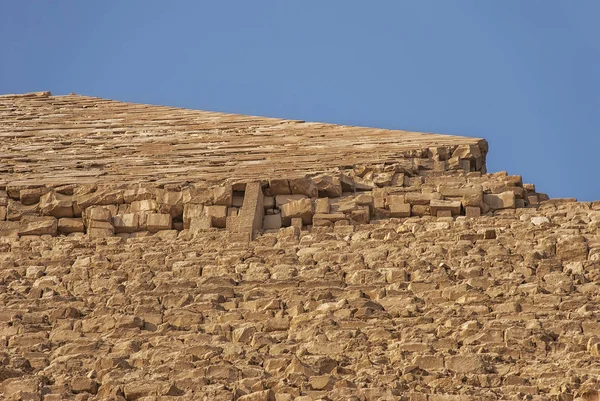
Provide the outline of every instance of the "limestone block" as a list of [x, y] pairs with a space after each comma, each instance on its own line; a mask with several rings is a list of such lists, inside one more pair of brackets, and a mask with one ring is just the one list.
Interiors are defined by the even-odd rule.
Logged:
[[556, 245], [556, 257], [563, 262], [570, 262], [583, 261], [587, 260], [588, 254], [588, 245], [584, 236], [570, 236], [559, 239]]
[[484, 365], [479, 355], [454, 355], [446, 358], [445, 363], [446, 368], [457, 373], [480, 373], [483, 371]]
[[31, 235], [50, 235], [55, 236], [57, 233], [57, 219], [53, 217], [35, 217], [31, 216], [33, 217], [22, 219], [21, 224], [19, 228], [18, 234], [22, 236]]
[[[203, 231], [208, 230], [213, 227], [212, 224], [212, 218], [207, 216], [200, 216], [196, 217], [191, 217], [189, 220], [187, 229], [198, 232], [199, 231]], [[234, 216], [230, 218], [235, 218]]]
[[140, 226], [140, 213], [127, 213], [125, 214], [118, 214], [112, 217], [112, 224], [114, 227], [116, 233], [129, 233], [134, 232], [139, 230]]
[[230, 185], [226, 185], [224, 186], [220, 186], [213, 188], [213, 205], [219, 205], [232, 206], [233, 197], [232, 186]]
[[90, 207], [85, 210], [85, 216], [86, 220], [105, 221], [107, 222], [111, 220], [112, 215], [110, 210], [108, 208], [100, 207]]
[[130, 207], [131, 212], [153, 212], [157, 210], [157, 204], [156, 200], [152, 199], [144, 199], [146, 200], [141, 200], [132, 202], [131, 205], [131, 209]]
[[281, 206], [287, 203], [303, 199], [305, 199], [308, 197], [305, 195], [301, 195], [297, 194], [295, 195], [276, 195], [275, 198], [275, 204], [277, 208], [281, 208]]
[[77, 232], [83, 233], [85, 230], [84, 224], [82, 218], [59, 218], [57, 225], [58, 232], [63, 234], [67, 234]]
[[312, 179], [308, 177], [302, 177], [300, 178], [294, 178], [289, 180], [289, 184], [290, 188], [292, 194], [300, 194], [305, 195], [310, 198], [314, 198], [318, 197], [318, 189], [316, 185]]
[[170, 214], [148, 213], [146, 216], [146, 227], [148, 231], [152, 232], [156, 232], [162, 230], [167, 230], [171, 229], [172, 225], [172, 219]]
[[22, 189], [20, 191], [20, 200], [23, 205], [32, 205], [39, 202], [41, 196], [50, 191], [47, 187], [42, 186], [42, 187]]
[[265, 215], [263, 219], [263, 229], [267, 230], [268, 229], [278, 229], [282, 227], [282, 220], [281, 215], [282, 214], [278, 213], [277, 214], [269, 215]]
[[98, 191], [81, 195], [77, 195], [75, 198], [77, 205], [83, 210], [93, 205], [104, 205], [119, 204], [124, 203], [123, 191], [119, 190], [103, 189], [99, 189]]
[[432, 215], [438, 215], [438, 211], [450, 211], [451, 215], [454, 216], [460, 215], [461, 207], [461, 201], [437, 200], [430, 200], [430, 211]]
[[441, 200], [441, 194], [436, 192], [426, 193], [414, 192], [410, 192], [405, 194], [405, 202], [414, 205], [429, 205], [432, 200]]
[[484, 203], [489, 206], [493, 210], [503, 209], [510, 208], [515, 208], [515, 196], [513, 191], [507, 191], [497, 194], [484, 194], [483, 199]]
[[398, 195], [389, 195], [386, 200], [390, 213], [390, 217], [400, 218], [407, 217], [411, 217], [411, 205], [404, 202], [404, 196]]
[[227, 212], [227, 206], [221, 205], [214, 205], [210, 206], [204, 206], [204, 215], [211, 218], [211, 223], [212, 227], [222, 228], [226, 228]]
[[74, 217], [72, 196], [64, 195], [52, 191], [41, 196], [39, 202], [39, 210], [42, 215], [50, 215], [58, 218], [65, 217]]
[[7, 207], [5, 206], [0, 206], [0, 221], [2, 221], [6, 220], [7, 214]]
[[337, 221], [343, 220], [347, 220], [347, 216], [343, 213], [315, 213], [313, 216], [313, 221], [316, 220], [324, 220], [329, 221], [333, 223]]
[[430, 215], [430, 209], [429, 205], [415, 205], [411, 207], [411, 215], [421, 217], [426, 215]]
[[290, 187], [288, 179], [274, 179], [269, 181], [269, 191], [271, 196], [282, 195], [288, 195], [292, 193]]
[[155, 198], [155, 192], [148, 188], [137, 188], [133, 189], [128, 189], [123, 192], [123, 198], [125, 203], [133, 203], [134, 201], [138, 201], [147, 200]]
[[480, 217], [481, 213], [481, 209], [479, 207], [473, 206], [466, 206], [465, 209], [465, 215], [468, 217], [473, 218]]
[[183, 193], [180, 191], [172, 191], [161, 189], [156, 191], [157, 213], [163, 213], [170, 214], [174, 218], [182, 216], [183, 210]]
[[342, 186], [340, 177], [336, 176], [328, 175], [322, 175], [324, 176], [317, 177], [313, 179], [317, 187], [319, 196], [334, 197], [338, 197], [342, 196]]
[[330, 205], [329, 198], [321, 198], [315, 200], [315, 214], [326, 214], [330, 212]]
[[192, 218], [200, 217], [204, 215], [204, 205], [200, 204], [191, 204], [189, 203], [184, 205], [183, 216], [184, 229], [190, 229], [190, 223]]
[[370, 222], [370, 218], [371, 212], [369, 206], [358, 206], [357, 209], [351, 211], [350, 216], [351, 220], [358, 224], [367, 224]]
[[306, 199], [301, 199], [284, 204], [281, 207], [281, 214], [283, 221], [285, 225], [289, 225], [292, 218], [301, 218], [304, 225], [308, 225], [311, 224], [313, 215], [313, 205], [311, 199], [305, 198]]
[[360, 194], [354, 198], [354, 203], [357, 205], [362, 206], [366, 206], [368, 207], [371, 214], [374, 208], [374, 199], [372, 195], [368, 194]]

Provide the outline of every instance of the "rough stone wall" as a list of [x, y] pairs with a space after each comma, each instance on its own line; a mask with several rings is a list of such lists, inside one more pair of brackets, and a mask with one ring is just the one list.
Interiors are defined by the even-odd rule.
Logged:
[[[135, 115], [138, 106], [81, 97], [54, 97], [44, 94], [0, 98], [1, 132], [22, 131], [8, 145], [0, 177], [0, 400], [361, 400], [451, 401], [458, 400], [526, 400], [593, 401], [599, 399], [600, 317], [600, 203], [548, 198], [518, 176], [485, 173], [485, 142], [461, 138], [426, 140], [380, 160], [354, 162], [362, 157], [354, 150], [339, 154], [335, 164], [311, 162], [277, 170], [259, 168], [243, 174], [193, 170], [188, 180], [179, 172], [168, 178], [163, 164], [141, 175], [121, 173], [122, 183], [110, 182], [110, 163], [103, 164], [109, 173], [90, 181], [74, 176], [67, 163], [62, 166], [66, 178], [37, 180], [44, 170], [36, 154], [28, 162], [14, 155], [23, 150], [27, 136], [46, 128], [54, 147], [65, 130], [42, 121], [64, 118], [47, 112], [59, 108], [67, 117], [74, 103], [81, 119], [79, 106], [123, 108], [122, 121], [99, 121], [92, 110], [83, 127], [100, 124], [130, 125], [130, 129], [178, 115], [181, 126], [202, 113], [164, 108], [165, 113]], [[36, 123], [36, 131], [12, 122], [26, 110]], [[98, 146], [117, 148], [121, 145], [105, 138]], [[205, 113], [204, 118], [222, 122], [223, 114]], [[309, 141], [314, 133], [310, 124], [301, 123]], [[162, 176], [154, 182], [145, 179], [153, 174]]]

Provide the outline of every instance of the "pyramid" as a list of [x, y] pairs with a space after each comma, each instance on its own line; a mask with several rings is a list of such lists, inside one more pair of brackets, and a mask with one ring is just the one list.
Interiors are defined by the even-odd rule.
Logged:
[[486, 172], [487, 143], [485, 139], [268, 118], [128, 103], [78, 95], [57, 96], [39, 92], [0, 96], [0, 398], [58, 400], [461, 400], [598, 400], [600, 343], [599, 305], [600, 203], [550, 198], [516, 175]]

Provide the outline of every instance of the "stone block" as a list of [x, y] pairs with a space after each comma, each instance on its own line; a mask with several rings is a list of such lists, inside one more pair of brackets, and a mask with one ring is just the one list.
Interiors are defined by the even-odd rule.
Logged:
[[21, 220], [21, 223], [18, 232], [18, 234], [22, 236], [31, 235], [48, 235], [57, 236], [57, 219], [53, 217], [33, 217], [25, 220]]
[[23, 205], [31, 205], [35, 204], [39, 202], [41, 196], [50, 191], [47, 187], [42, 186], [42, 187], [22, 189], [20, 191], [20, 200]]
[[131, 212], [153, 212], [157, 210], [157, 204], [156, 200], [152, 199], [144, 199], [146, 200], [141, 200], [132, 202], [131, 205], [131, 209], [130, 207]]
[[216, 205], [232, 206], [233, 194], [231, 185], [227, 185], [223, 186], [220, 186], [213, 188], [213, 204]]
[[0, 221], [2, 221], [6, 220], [7, 214], [7, 207], [5, 206], [0, 206]]
[[507, 191], [497, 194], [484, 194], [483, 199], [484, 203], [490, 207], [493, 210], [512, 208], [515, 208], [515, 196], [513, 191]]
[[319, 196], [328, 197], [338, 197], [342, 196], [342, 187], [341, 180], [338, 176], [324, 175], [313, 179], [317, 187]]
[[479, 207], [473, 206], [466, 206], [465, 209], [465, 215], [470, 218], [473, 218], [480, 217], [481, 213], [481, 209]]
[[140, 226], [140, 213], [127, 213], [125, 214], [118, 214], [112, 217], [112, 224], [115, 229], [115, 233], [131, 233], [139, 230]]
[[405, 194], [405, 203], [409, 203], [412, 205], [429, 205], [432, 200], [441, 200], [441, 194], [436, 192], [426, 193], [414, 192], [410, 192]]
[[48, 192], [41, 197], [39, 203], [39, 207], [41, 215], [48, 215], [53, 216], [58, 218], [65, 217], [74, 217], [73, 205], [72, 196], [58, 194], [55, 192]]
[[436, 212], [436, 216], [439, 218], [444, 218], [451, 217], [453, 216], [451, 210], [439, 210]]
[[170, 214], [148, 213], [146, 216], [146, 229], [150, 232], [155, 232], [163, 230], [170, 230], [172, 226], [172, 219]]
[[84, 224], [82, 218], [59, 218], [57, 225], [57, 229], [59, 233], [66, 234], [74, 233], [76, 232], [83, 233], [85, 230]]
[[[191, 217], [188, 222], [188, 229], [195, 232], [204, 231], [208, 230], [212, 228], [212, 218], [207, 216], [200, 216], [196, 217]], [[232, 219], [236, 219], [233, 216]]]
[[295, 201], [308, 198], [307, 197], [306, 195], [295, 194], [297, 195], [276, 195], [275, 198], [275, 206], [280, 209], [282, 205]]
[[318, 189], [316, 185], [312, 179], [308, 177], [297, 178], [289, 179], [289, 183], [290, 189], [292, 194], [301, 194], [305, 195], [310, 198], [314, 198], [318, 197]]
[[282, 205], [280, 209], [282, 218], [285, 225], [289, 225], [292, 218], [301, 218], [304, 225], [308, 225], [311, 224], [313, 215], [313, 205], [311, 199], [305, 198], [306, 199], [301, 199], [291, 202]]
[[330, 212], [330, 205], [329, 198], [321, 198], [315, 200], [315, 214], [326, 214]]
[[109, 222], [112, 216], [111, 212], [108, 208], [100, 207], [90, 207], [85, 210], [85, 216], [86, 220], [104, 221]]
[[211, 223], [212, 227], [222, 228], [226, 228], [227, 212], [227, 206], [221, 205], [215, 205], [211, 206], [204, 206], [204, 215], [211, 218]]
[[269, 215], [265, 215], [263, 219], [263, 229], [267, 230], [268, 229], [278, 229], [282, 227], [282, 220], [281, 215], [282, 214], [278, 213], [277, 214]]
[[437, 200], [430, 200], [430, 211], [432, 215], [437, 215], [439, 211], [449, 211], [453, 217], [454, 216], [460, 215], [461, 209], [461, 201]]
[[397, 195], [391, 195], [387, 197], [387, 204], [390, 211], [390, 217], [400, 218], [407, 217], [411, 217], [411, 205], [404, 202], [404, 197]]
[[288, 195], [292, 193], [290, 187], [288, 179], [274, 179], [269, 181], [269, 188], [270, 196], [283, 195]]
[[484, 366], [483, 362], [480, 356], [476, 355], [454, 355], [446, 358], [445, 363], [446, 368], [454, 372], [459, 373], [482, 373]]
[[190, 229], [190, 223], [192, 218], [196, 218], [204, 215], [204, 205], [200, 204], [188, 204], [190, 203], [184, 205], [183, 215], [183, 219], [184, 229]]

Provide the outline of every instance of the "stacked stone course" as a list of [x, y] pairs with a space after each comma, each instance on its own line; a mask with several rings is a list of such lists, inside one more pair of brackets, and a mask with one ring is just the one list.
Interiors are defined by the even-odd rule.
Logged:
[[[374, 400], [439, 401], [508, 399], [587, 401], [598, 400], [600, 344], [599, 304], [600, 262], [600, 203], [548, 198], [518, 176], [486, 172], [487, 142], [477, 139], [341, 127], [128, 104], [76, 96], [57, 97], [42, 93], [0, 97], [0, 134], [7, 144], [0, 167], [0, 399], [15, 400]], [[217, 136], [227, 132], [251, 144], [228, 144], [219, 156], [219, 145], [196, 159], [187, 176], [177, 155], [164, 156], [163, 136], [173, 152], [197, 146], [187, 137], [199, 129], [190, 120]], [[130, 144], [115, 140], [117, 136], [97, 137], [95, 125], [141, 142], [137, 155], [125, 159], [122, 173], [109, 160]], [[301, 147], [322, 140], [322, 131], [334, 135], [331, 146], [344, 142], [335, 158], [325, 153], [321, 162]], [[63, 147], [80, 141], [99, 150], [93, 165], [85, 148], [69, 162]], [[291, 165], [276, 165], [281, 149], [270, 146], [270, 139], [289, 149]], [[387, 145], [382, 150], [372, 146], [371, 135]], [[132, 173], [131, 159], [147, 168]], [[224, 154], [229, 156], [230, 171], [222, 171]], [[261, 135], [266, 136], [259, 148], [252, 148]], [[44, 157], [52, 167], [43, 173]], [[102, 168], [107, 174], [86, 175]], [[40, 154], [22, 155], [35, 148]]]

